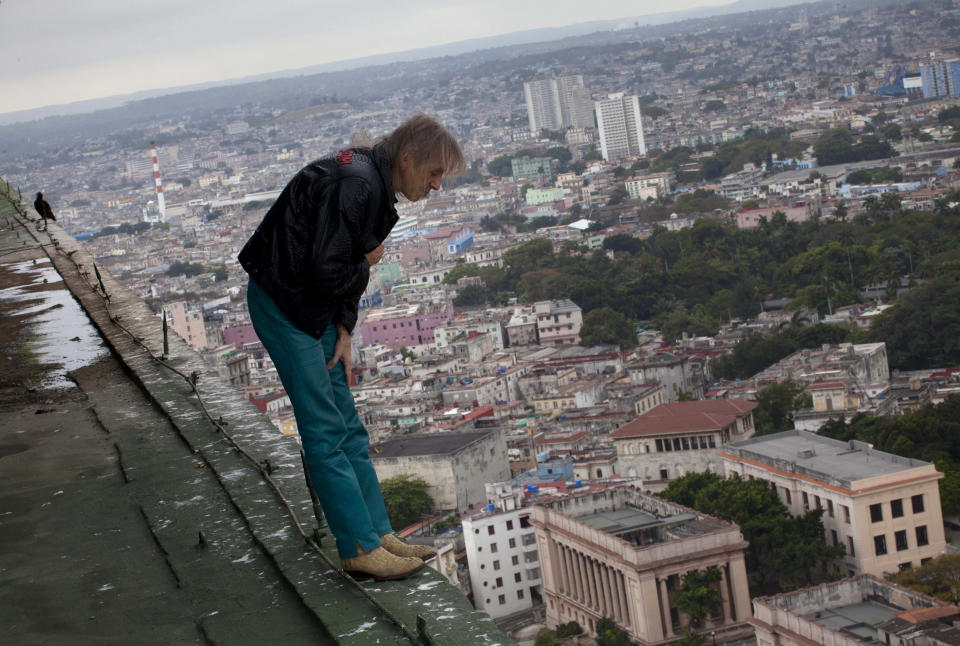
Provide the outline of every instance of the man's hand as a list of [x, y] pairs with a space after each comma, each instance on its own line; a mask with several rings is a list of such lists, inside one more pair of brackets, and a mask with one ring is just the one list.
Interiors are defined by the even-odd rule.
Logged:
[[[333, 370], [338, 362], [342, 360], [345, 371], [349, 371], [351, 364], [351, 338], [349, 333], [344, 326], [338, 323], [337, 325], [338, 333], [338, 337], [335, 346], [333, 356], [327, 365], [328, 370]], [[380, 248], [382, 251], [382, 244]]]
[[378, 247], [364, 255], [367, 260], [369, 265], [372, 266], [377, 264], [381, 260], [385, 250], [382, 242]]

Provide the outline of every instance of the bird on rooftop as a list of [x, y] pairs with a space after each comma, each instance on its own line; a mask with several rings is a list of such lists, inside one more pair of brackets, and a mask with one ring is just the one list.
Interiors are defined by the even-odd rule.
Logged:
[[46, 228], [47, 220], [51, 220], [56, 221], [56, 218], [48, 202], [43, 197], [42, 192], [37, 192], [34, 207], [40, 215], [44, 222], [44, 228]]

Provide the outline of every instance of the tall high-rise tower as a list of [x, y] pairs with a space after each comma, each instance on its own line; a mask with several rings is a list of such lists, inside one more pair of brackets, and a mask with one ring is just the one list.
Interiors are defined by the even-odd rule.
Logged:
[[932, 98], [944, 96], [960, 96], [960, 60], [953, 60], [945, 61], [932, 56], [928, 65], [920, 65], [922, 92], [924, 98]]
[[160, 176], [158, 154], [155, 144], [151, 141], [151, 152], [157, 199], [158, 210], [162, 222], [165, 216], [165, 201], [163, 193], [162, 181]]
[[530, 129], [533, 134], [542, 129], [560, 130], [569, 127], [593, 127], [592, 103], [589, 91], [584, 85], [581, 75], [571, 75], [552, 79], [540, 79], [523, 83]]
[[596, 117], [599, 130], [602, 156], [607, 161], [617, 160], [644, 155], [646, 151], [638, 96], [627, 96], [623, 93], [609, 94], [608, 99], [597, 101], [595, 105]]

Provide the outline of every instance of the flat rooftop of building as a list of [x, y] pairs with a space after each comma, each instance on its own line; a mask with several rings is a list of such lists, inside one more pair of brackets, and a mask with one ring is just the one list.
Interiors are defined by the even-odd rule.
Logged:
[[896, 617], [903, 610], [872, 600], [861, 602], [838, 607], [820, 610], [807, 614], [805, 618], [825, 626], [833, 630], [847, 634], [867, 643], [873, 643], [878, 641], [877, 626]]
[[405, 457], [423, 455], [443, 455], [452, 454], [477, 441], [490, 435], [493, 431], [477, 431], [475, 432], [449, 432], [422, 434], [411, 434], [393, 438], [371, 447], [371, 458]]
[[753, 459], [780, 468], [784, 468], [828, 482], [837, 481], [847, 488], [854, 482], [868, 478], [895, 473], [929, 465], [930, 463], [872, 449], [869, 444], [855, 440], [841, 441], [804, 431], [794, 430], [747, 439], [725, 445], [723, 450], [729, 454]]
[[0, 551], [5, 557], [0, 573], [0, 632], [10, 644], [73, 643], [374, 644], [421, 643], [418, 614], [427, 621], [424, 631], [437, 644], [511, 644], [488, 616], [474, 611], [462, 593], [429, 568], [407, 580], [372, 584], [355, 583], [332, 567], [338, 562], [332, 537], [310, 537], [316, 523], [296, 441], [279, 433], [260, 412], [174, 334], [163, 364], [157, 360], [163, 349], [161, 323], [142, 301], [101, 269], [102, 284], [87, 269], [95, 263], [85, 248], [52, 222], [45, 233], [26, 217], [26, 205], [8, 200], [9, 188], [0, 185], [0, 328], [0, 510]]

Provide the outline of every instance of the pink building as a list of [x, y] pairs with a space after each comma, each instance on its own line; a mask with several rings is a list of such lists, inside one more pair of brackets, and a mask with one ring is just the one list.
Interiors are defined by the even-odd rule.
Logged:
[[453, 318], [454, 311], [451, 302], [439, 306], [428, 306], [421, 304], [402, 305], [390, 307], [371, 309], [360, 327], [364, 345], [379, 344], [394, 348], [434, 343], [434, 329], [444, 324]]
[[232, 345], [241, 350], [245, 344], [252, 343], [260, 344], [260, 341], [255, 332], [251, 323], [230, 326], [223, 328], [223, 336], [224, 344]]

